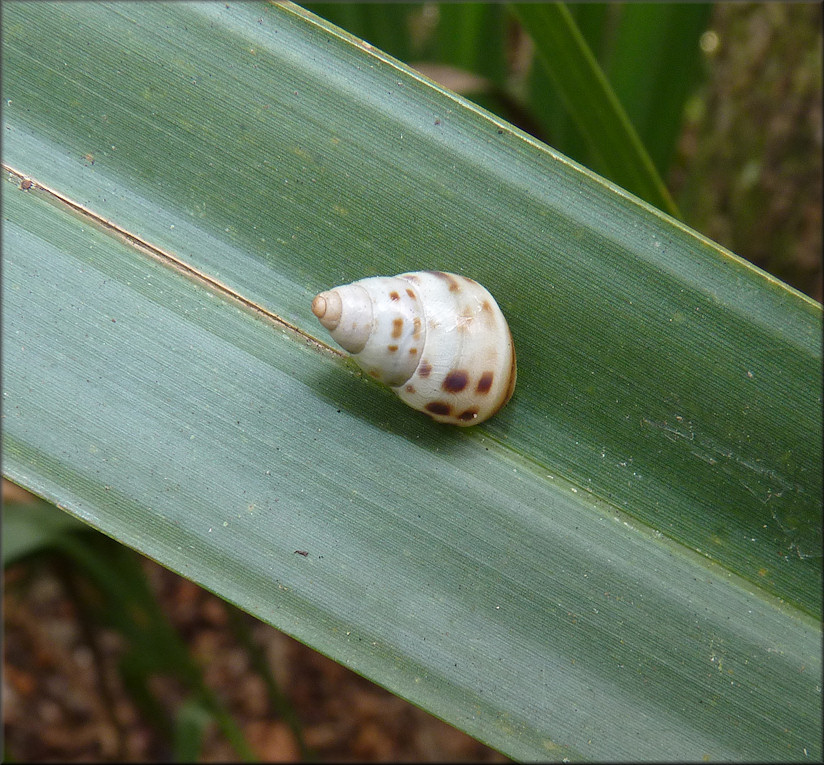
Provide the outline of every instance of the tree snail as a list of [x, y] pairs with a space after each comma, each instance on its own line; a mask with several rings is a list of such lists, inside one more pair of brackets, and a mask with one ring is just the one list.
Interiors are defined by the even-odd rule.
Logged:
[[510, 330], [495, 300], [482, 285], [464, 276], [436, 271], [421, 271], [390, 277], [370, 277], [320, 293], [313, 300], [312, 311], [336, 342], [351, 354], [358, 365], [368, 374], [391, 388], [405, 403], [438, 421], [463, 426], [478, 424], [495, 414], [511, 397], [516, 381], [516, 358]]

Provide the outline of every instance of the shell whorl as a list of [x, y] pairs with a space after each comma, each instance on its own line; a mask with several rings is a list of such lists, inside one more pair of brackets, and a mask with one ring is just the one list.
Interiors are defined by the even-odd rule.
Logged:
[[353, 354], [361, 353], [367, 342], [374, 324], [371, 298], [367, 291], [356, 283], [321, 293], [314, 298], [311, 309], [321, 323], [344, 349]]
[[313, 311], [330, 333], [334, 340], [353, 355], [359, 366], [376, 379], [392, 387], [405, 383], [412, 375], [419, 362], [425, 339], [425, 330], [421, 306], [416, 293], [410, 287], [409, 283], [398, 277], [371, 277], [321, 293], [315, 299], [312, 305]]
[[474, 280], [459, 275], [435, 271], [407, 273], [394, 277], [371, 277], [321, 293], [312, 302], [312, 310], [333, 337], [367, 373], [388, 385], [405, 403], [439, 421], [463, 426], [476, 424], [493, 415], [509, 400], [515, 385], [516, 373], [515, 352], [507, 323], [492, 295]]

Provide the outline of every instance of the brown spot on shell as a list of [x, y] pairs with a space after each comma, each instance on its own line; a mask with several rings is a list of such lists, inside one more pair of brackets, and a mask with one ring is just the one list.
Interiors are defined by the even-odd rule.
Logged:
[[422, 361], [417, 371], [418, 376], [425, 378], [431, 374], [432, 370], [432, 366], [426, 361]]
[[463, 370], [453, 370], [448, 373], [444, 379], [441, 386], [444, 391], [451, 393], [457, 393], [463, 390], [468, 385], [468, 373]]
[[451, 412], [451, 406], [445, 402], [439, 401], [435, 401], [427, 404], [426, 403], [425, 410], [433, 414], [442, 415], [449, 415]]
[[367, 373], [371, 376], [376, 379], [380, 379], [380, 372], [376, 370], [371, 370]]
[[394, 353], [398, 351], [398, 346], [396, 345], [389, 345], [388, 344], [387, 349], [390, 353]]
[[421, 338], [422, 324], [421, 318], [417, 317], [413, 319], [413, 338], [417, 340]]
[[409, 354], [410, 356], [414, 356], [417, 355], [418, 351], [418, 349], [413, 347], [409, 349]]
[[477, 418], [478, 414], [478, 408], [470, 408], [458, 415], [458, 419], [465, 422], [473, 420]]
[[494, 373], [490, 371], [486, 371], [481, 376], [476, 387], [476, 392], [482, 394], [487, 394], [490, 390], [492, 386], [494, 378]]
[[393, 327], [391, 337], [394, 339], [400, 338], [402, 334], [404, 321], [403, 318], [397, 318], [392, 321]]
[[394, 291], [390, 292], [389, 296], [392, 301], [396, 301], [400, 300], [400, 297], [397, 291]]
[[408, 288], [406, 290], [407, 295], [413, 300], [417, 300], [417, 297], [415, 293], [412, 289]]
[[485, 300], [481, 302], [481, 309], [479, 313], [479, 318], [483, 321], [486, 326], [488, 331], [494, 331], [497, 326], [498, 322], [496, 313], [489, 301]]
[[415, 394], [416, 390], [414, 386], [410, 384], [407, 384], [405, 388], [406, 392], [410, 394]]
[[438, 277], [447, 281], [449, 285], [450, 292], [457, 292], [461, 289], [459, 284], [453, 275], [440, 271], [429, 271], [428, 273]]

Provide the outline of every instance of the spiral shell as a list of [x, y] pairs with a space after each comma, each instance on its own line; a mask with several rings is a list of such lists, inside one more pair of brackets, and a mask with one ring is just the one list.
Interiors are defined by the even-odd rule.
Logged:
[[516, 381], [516, 358], [510, 330], [495, 300], [483, 286], [464, 276], [436, 271], [421, 271], [390, 277], [367, 278], [321, 293], [314, 298], [311, 309], [335, 341], [351, 354], [359, 366], [371, 376], [389, 386], [405, 403], [438, 421], [463, 426], [478, 424], [495, 414], [511, 397]]

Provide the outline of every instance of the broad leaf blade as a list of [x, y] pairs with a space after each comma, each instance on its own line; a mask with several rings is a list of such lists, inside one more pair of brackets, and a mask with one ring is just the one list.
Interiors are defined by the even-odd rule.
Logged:
[[[760, 585], [816, 615], [820, 608], [820, 567], [809, 556], [816, 540], [820, 454], [820, 308], [523, 135], [293, 8], [274, 5], [8, 5], [5, 35], [6, 162], [153, 244], [155, 256], [36, 186], [4, 194], [4, 470], [109, 533], [517, 758], [798, 758], [820, 754], [820, 628], [803, 613], [774, 603]], [[321, 333], [308, 309], [312, 292], [345, 279], [434, 266], [473, 274], [492, 288], [510, 319], [519, 352], [520, 380], [514, 401], [489, 424], [468, 432], [434, 426], [307, 338], [251, 310], [256, 303], [309, 333]], [[168, 266], [163, 250], [238, 292], [245, 302]], [[691, 546], [711, 554], [734, 574], [692, 553]], [[776, 476], [788, 487], [764, 500]]]

